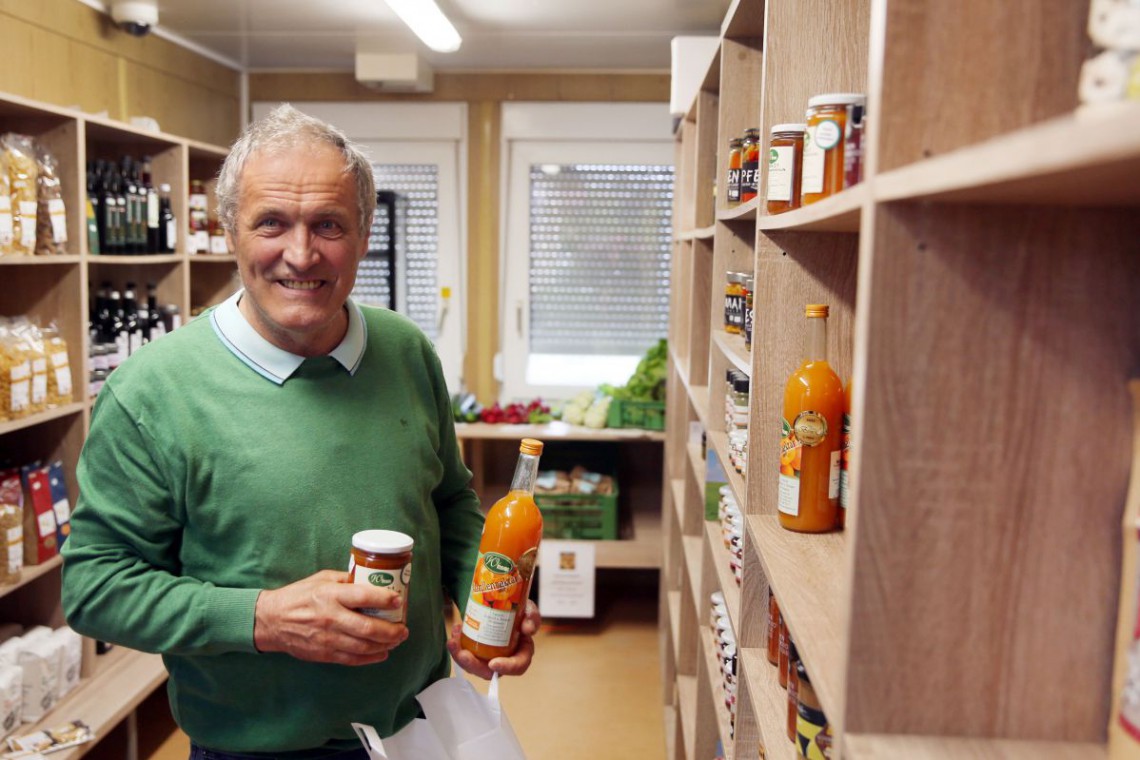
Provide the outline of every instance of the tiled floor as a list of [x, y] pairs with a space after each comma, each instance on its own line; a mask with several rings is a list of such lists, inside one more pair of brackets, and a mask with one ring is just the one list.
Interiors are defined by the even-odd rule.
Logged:
[[[521, 678], [506, 680], [500, 688], [501, 699], [529, 760], [654, 760], [665, 756], [663, 716], [658, 645], [656, 577], [622, 571], [606, 571], [599, 576], [598, 615], [592, 620], [547, 620], [536, 641], [537, 654], [529, 672]], [[151, 760], [185, 760], [188, 755], [188, 739], [178, 731], [150, 756]]]

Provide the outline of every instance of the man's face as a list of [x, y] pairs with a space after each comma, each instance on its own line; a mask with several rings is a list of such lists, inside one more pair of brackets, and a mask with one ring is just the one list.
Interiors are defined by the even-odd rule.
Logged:
[[227, 235], [228, 246], [235, 254], [246, 291], [238, 307], [261, 335], [278, 347], [303, 356], [324, 355], [337, 346], [347, 330], [347, 316], [343, 307], [354, 285], [357, 267], [367, 249], [367, 240], [360, 232], [358, 203], [354, 178], [344, 170], [345, 162], [340, 153], [328, 145], [303, 144], [272, 152], [252, 154], [242, 172], [235, 231]]

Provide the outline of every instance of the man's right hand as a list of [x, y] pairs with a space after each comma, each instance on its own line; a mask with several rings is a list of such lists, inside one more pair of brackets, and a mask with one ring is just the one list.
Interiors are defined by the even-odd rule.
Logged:
[[403, 603], [401, 597], [390, 590], [350, 583], [348, 572], [325, 570], [278, 589], [262, 591], [257, 598], [255, 609], [254, 644], [259, 652], [283, 652], [302, 660], [353, 665], [373, 664], [386, 660], [390, 651], [409, 637], [406, 626], [371, 617], [358, 611], [362, 608], [398, 609]]

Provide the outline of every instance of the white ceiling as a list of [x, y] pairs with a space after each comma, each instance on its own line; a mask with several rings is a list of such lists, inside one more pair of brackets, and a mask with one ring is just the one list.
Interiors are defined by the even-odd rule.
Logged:
[[670, 63], [670, 38], [679, 35], [717, 34], [730, 0], [438, 0], [464, 40], [460, 51], [448, 54], [434, 53], [416, 39], [381, 0], [158, 0], [160, 31], [167, 31], [249, 71], [284, 69], [353, 71], [355, 52], [419, 52], [437, 71], [526, 70], [668, 71]]

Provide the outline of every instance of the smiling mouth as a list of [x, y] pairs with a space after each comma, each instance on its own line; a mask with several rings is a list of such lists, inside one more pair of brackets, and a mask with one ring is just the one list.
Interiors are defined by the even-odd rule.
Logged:
[[298, 290], [314, 290], [322, 286], [323, 280], [281, 280], [277, 282], [287, 289]]

